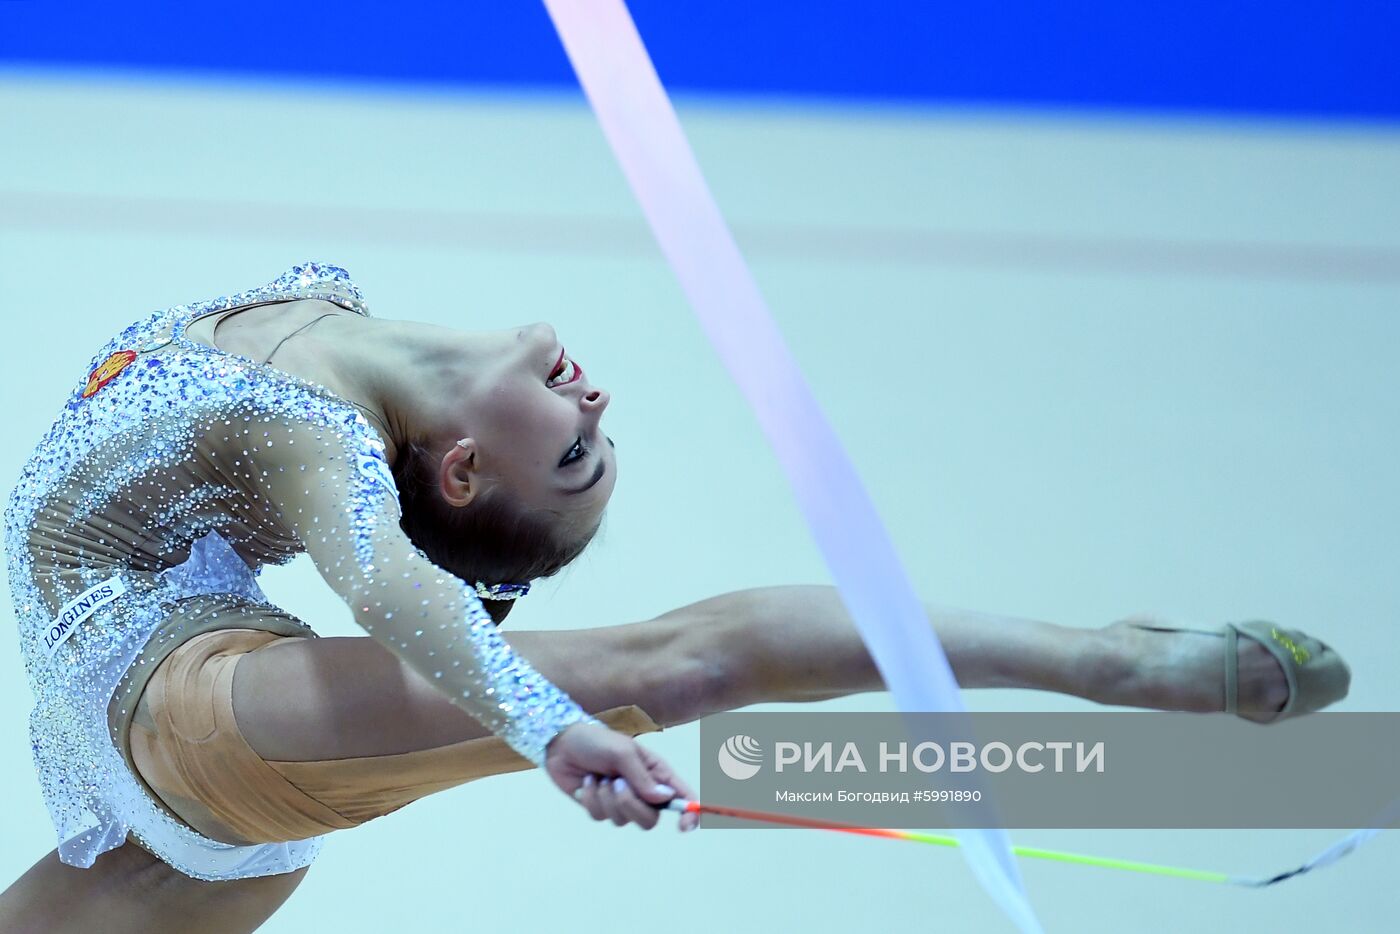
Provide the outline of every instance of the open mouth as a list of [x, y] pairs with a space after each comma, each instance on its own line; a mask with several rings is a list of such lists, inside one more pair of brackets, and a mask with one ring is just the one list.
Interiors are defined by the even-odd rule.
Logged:
[[551, 372], [546, 385], [551, 388], [571, 383], [581, 376], [582, 371], [563, 351], [555, 367]]

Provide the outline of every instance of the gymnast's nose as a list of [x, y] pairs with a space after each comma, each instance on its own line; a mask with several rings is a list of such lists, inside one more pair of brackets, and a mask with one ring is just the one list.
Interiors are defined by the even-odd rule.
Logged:
[[552, 325], [547, 322], [540, 321], [531, 325], [527, 328], [533, 331], [537, 336], [541, 343], [551, 346], [557, 345], [558, 341], [557, 333]]
[[584, 413], [592, 418], [595, 422], [600, 419], [610, 400], [610, 394], [605, 390], [595, 387], [591, 387], [581, 396], [580, 405]]

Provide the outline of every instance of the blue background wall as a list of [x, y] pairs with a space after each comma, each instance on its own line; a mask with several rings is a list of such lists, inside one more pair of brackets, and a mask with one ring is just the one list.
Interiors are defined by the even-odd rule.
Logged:
[[[1392, 122], [1400, 118], [1400, 73], [1395, 52], [1400, 35], [1400, 4], [1386, 0], [1307, 2], [1196, 0], [1126, 3], [1119, 0], [991, 0], [975, 4], [897, 0], [876, 3], [680, 0], [633, 0], [630, 6], [667, 85], [681, 91], [957, 104], [1125, 109], [1334, 118]], [[552, 89], [573, 87], [572, 75], [540, 2], [398, 4], [247, 2], [232, 4], [103, 4], [0, 0], [0, 64], [88, 66], [459, 85], [521, 85]]]

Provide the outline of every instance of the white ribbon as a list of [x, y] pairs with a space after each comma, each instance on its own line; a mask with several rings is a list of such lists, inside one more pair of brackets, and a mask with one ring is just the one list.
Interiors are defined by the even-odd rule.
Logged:
[[[965, 711], [951, 668], [887, 535], [851, 463], [808, 388], [765, 305], [714, 200], [622, 0], [544, 0], [572, 63], [619, 163], [702, 326], [755, 413], [777, 455], [847, 607], [900, 710], [905, 711]], [[1005, 833], [998, 829], [961, 831], [962, 850], [977, 878], [1024, 933], [1042, 930], [1027, 900]]]

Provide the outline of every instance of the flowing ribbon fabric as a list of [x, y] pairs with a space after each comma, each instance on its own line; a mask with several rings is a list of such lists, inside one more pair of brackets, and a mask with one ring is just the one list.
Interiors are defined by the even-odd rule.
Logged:
[[[778, 458], [847, 607], [900, 711], [965, 711], [952, 670], [855, 469], [811, 393], [768, 310], [708, 187], [623, 0], [545, 0], [546, 6], [605, 135], [663, 251], [709, 339], [749, 403]], [[1023, 933], [1042, 930], [1027, 899], [1004, 831], [993, 829], [960, 832], [963, 852], [977, 878]]]

